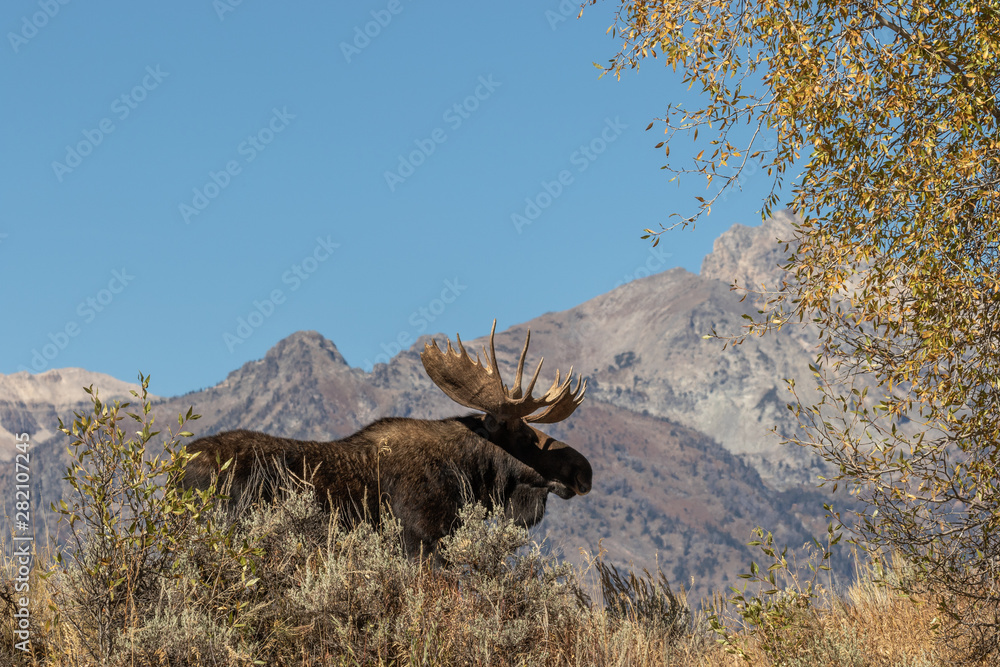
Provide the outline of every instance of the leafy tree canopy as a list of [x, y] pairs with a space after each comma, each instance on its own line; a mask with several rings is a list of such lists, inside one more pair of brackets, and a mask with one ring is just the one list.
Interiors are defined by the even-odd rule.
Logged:
[[[758, 332], [786, 324], [791, 318], [812, 320], [821, 332], [817, 370], [825, 391], [819, 404], [800, 408], [800, 416], [812, 427], [802, 444], [812, 446], [839, 468], [839, 475], [868, 505], [857, 526], [865, 545], [903, 551], [945, 595], [945, 608], [983, 652], [998, 650], [1000, 589], [1000, 271], [998, 264], [1000, 189], [1000, 105], [1000, 5], [996, 0], [866, 1], [848, 0], [665, 0], [622, 2], [612, 30], [623, 46], [604, 69], [618, 76], [652, 57], [683, 73], [684, 81], [703, 92], [704, 106], [694, 109], [670, 106], [664, 118], [666, 155], [677, 132], [711, 142], [690, 164], [665, 166], [678, 175], [700, 174], [723, 185], [715, 197], [738, 184], [740, 171], [758, 163], [775, 181], [763, 215], [781, 202], [801, 216], [788, 263], [788, 279], [750, 328]], [[716, 200], [699, 198], [699, 204], [677, 224], [692, 224]], [[646, 232], [656, 241], [664, 230]], [[761, 147], [764, 135], [775, 142]]]

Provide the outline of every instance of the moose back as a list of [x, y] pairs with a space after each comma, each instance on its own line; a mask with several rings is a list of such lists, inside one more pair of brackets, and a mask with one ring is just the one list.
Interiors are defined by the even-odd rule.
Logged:
[[[384, 418], [343, 439], [327, 442], [293, 440], [247, 430], [230, 431], [195, 440], [186, 449], [199, 455], [188, 464], [184, 485], [204, 489], [213, 483], [230, 484], [231, 496], [257, 491], [268, 500], [268, 491], [250, 488], [254, 482], [283, 469], [308, 480], [327, 509], [338, 511], [346, 526], [361, 520], [378, 521], [387, 507], [401, 523], [405, 550], [412, 555], [433, 553], [440, 539], [454, 530], [461, 506], [477, 500], [489, 508], [499, 505], [520, 524], [529, 527], [541, 520], [550, 491], [565, 499], [590, 492], [593, 472], [588, 460], [576, 450], [535, 428], [532, 423], [553, 423], [567, 419], [583, 400], [587, 382], [580, 377], [572, 388], [572, 367], [562, 383], [558, 369], [553, 383], [540, 398], [531, 396], [541, 368], [541, 360], [527, 385], [522, 389], [523, 370], [530, 337], [528, 332], [511, 389], [501, 381], [494, 345], [495, 320], [483, 363], [470, 357], [458, 336], [455, 351], [449, 340], [443, 352], [435, 342], [428, 343], [420, 356], [429, 378], [457, 403], [482, 413], [439, 420]], [[230, 466], [220, 473], [221, 465], [231, 460]]]

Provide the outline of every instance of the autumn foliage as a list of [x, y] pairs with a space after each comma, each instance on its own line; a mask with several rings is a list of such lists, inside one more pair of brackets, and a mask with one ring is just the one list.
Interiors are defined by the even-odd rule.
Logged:
[[[703, 176], [722, 185], [710, 199], [698, 197], [691, 215], [679, 215], [678, 225], [693, 223], [726, 189], [738, 186], [741, 171], [754, 163], [775, 179], [762, 213], [780, 204], [790, 206], [801, 219], [789, 246], [787, 282], [771, 287], [770, 300], [746, 333], [811, 321], [818, 331], [817, 375], [823, 399], [795, 406], [809, 434], [794, 442], [813, 448], [839, 471], [830, 482], [848, 486], [867, 505], [853, 523], [854, 537], [869, 551], [902, 553], [936, 592], [949, 637], [975, 657], [995, 656], [1000, 649], [1000, 316], [1000, 187], [1000, 106], [1000, 5], [995, 2], [881, 2], [791, 0], [623, 2], [612, 30], [622, 49], [604, 68], [615, 75], [656, 57], [704, 94], [700, 108], [669, 107], [664, 117], [666, 156], [680, 134], [709, 144], [689, 163], [667, 162], [675, 176]], [[663, 230], [645, 230], [656, 241]]]

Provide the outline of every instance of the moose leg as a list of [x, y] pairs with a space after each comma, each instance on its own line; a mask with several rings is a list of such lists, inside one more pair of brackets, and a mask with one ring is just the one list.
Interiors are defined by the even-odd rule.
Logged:
[[404, 527], [402, 533], [403, 547], [406, 556], [411, 559], [424, 558], [428, 558], [435, 554], [436, 550], [436, 540], [425, 540], [415, 531]]
[[403, 528], [402, 533], [403, 548], [409, 558], [428, 557], [436, 552], [439, 540], [453, 531], [457, 517], [457, 508], [445, 498], [432, 496], [422, 498], [418, 505], [402, 502], [394, 497], [391, 507], [393, 514], [400, 522]]

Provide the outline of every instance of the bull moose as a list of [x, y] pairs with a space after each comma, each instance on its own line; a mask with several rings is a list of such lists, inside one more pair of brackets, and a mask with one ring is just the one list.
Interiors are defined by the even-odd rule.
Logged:
[[420, 357], [429, 378], [455, 402], [483, 413], [437, 420], [385, 417], [343, 439], [326, 442], [294, 440], [246, 430], [229, 431], [195, 440], [186, 449], [199, 455], [188, 463], [185, 486], [205, 489], [217, 479], [230, 485], [232, 496], [245, 492], [260, 470], [286, 469], [306, 477], [328, 509], [337, 511], [347, 526], [361, 520], [377, 521], [387, 507], [401, 523], [404, 548], [411, 555], [433, 553], [439, 540], [454, 530], [459, 510], [464, 504], [479, 501], [489, 508], [502, 505], [505, 514], [527, 528], [541, 520], [550, 491], [565, 499], [590, 492], [593, 471], [587, 459], [575, 449], [535, 428], [532, 423], [556, 423], [569, 417], [583, 400], [587, 381], [579, 376], [573, 389], [573, 368], [561, 383], [558, 369], [552, 385], [539, 399], [531, 396], [542, 365], [541, 359], [526, 387], [522, 387], [522, 376], [530, 338], [528, 331], [511, 389], [502, 382], [494, 349], [495, 320], [483, 363], [470, 357], [458, 336], [456, 351], [449, 340], [443, 352], [434, 341], [427, 343]]

